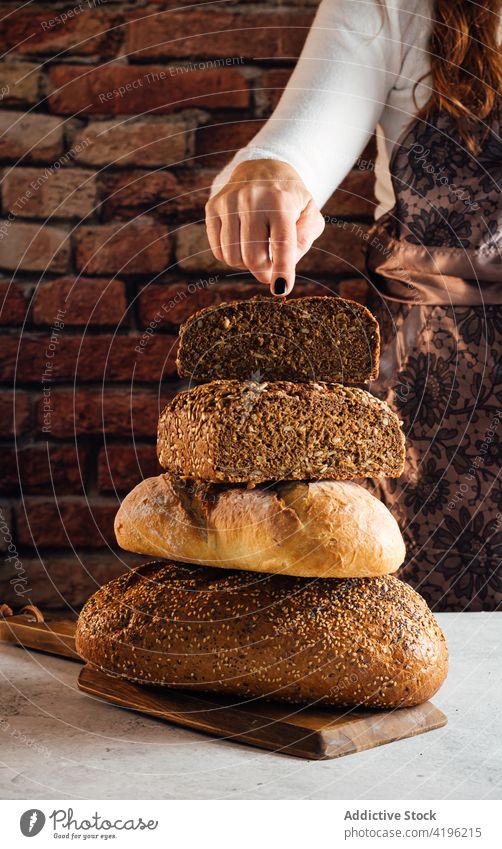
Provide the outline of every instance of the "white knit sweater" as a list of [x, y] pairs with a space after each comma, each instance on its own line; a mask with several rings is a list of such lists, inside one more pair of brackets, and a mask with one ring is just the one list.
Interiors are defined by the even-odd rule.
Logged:
[[376, 168], [377, 217], [393, 205], [394, 199], [388, 171], [389, 157], [396, 142], [419, 108], [427, 101], [430, 91], [426, 79], [418, 85], [413, 97], [415, 84], [430, 69], [427, 49], [431, 26], [431, 0], [322, 0], [300, 58], [277, 107], [267, 122], [248, 145], [236, 153], [231, 161], [214, 179], [211, 194], [215, 193], [225, 184], [236, 165], [250, 159], [276, 159], [289, 163], [298, 173], [321, 208], [358, 159], [373, 132], [377, 127], [378, 154]]

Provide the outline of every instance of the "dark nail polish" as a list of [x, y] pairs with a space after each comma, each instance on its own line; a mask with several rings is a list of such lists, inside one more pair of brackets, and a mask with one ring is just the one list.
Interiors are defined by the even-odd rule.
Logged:
[[284, 295], [286, 291], [287, 285], [287, 281], [283, 278], [277, 278], [273, 285], [273, 291], [275, 295]]

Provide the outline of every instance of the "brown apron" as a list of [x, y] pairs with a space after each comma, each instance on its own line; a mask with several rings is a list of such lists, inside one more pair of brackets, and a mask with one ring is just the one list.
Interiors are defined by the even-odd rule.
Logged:
[[397, 203], [393, 210], [380, 219], [369, 234], [367, 262], [372, 288], [369, 306], [379, 319], [382, 333], [381, 374], [371, 389], [401, 414], [407, 439], [407, 465], [401, 479], [376, 481], [373, 491], [389, 506], [401, 526], [407, 547], [407, 558], [399, 576], [415, 587], [436, 610], [493, 610], [502, 604], [502, 489], [499, 482], [502, 458], [502, 212], [501, 200], [502, 157], [500, 110], [485, 131], [479, 133], [480, 152], [473, 157], [456, 135], [447, 115], [428, 123], [415, 120], [397, 146], [389, 164]]

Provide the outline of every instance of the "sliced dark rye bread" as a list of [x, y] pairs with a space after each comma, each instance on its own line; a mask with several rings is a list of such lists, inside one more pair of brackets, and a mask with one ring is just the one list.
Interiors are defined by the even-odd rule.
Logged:
[[180, 328], [180, 340], [177, 363], [180, 376], [199, 381], [218, 379], [261, 379], [355, 383], [364, 383], [378, 376], [380, 338], [378, 322], [362, 304], [332, 296], [318, 296], [286, 300], [274, 298], [260, 297], [250, 300], [225, 303], [203, 309], [188, 318]]
[[360, 477], [397, 477], [402, 473], [404, 462], [404, 438], [398, 417], [386, 404], [362, 389], [333, 385], [281, 382], [260, 383], [229, 381], [212, 381], [180, 393], [170, 401], [160, 417], [158, 432], [158, 455], [161, 466], [172, 474], [202, 480], [228, 483], [296, 479], [350, 479]]

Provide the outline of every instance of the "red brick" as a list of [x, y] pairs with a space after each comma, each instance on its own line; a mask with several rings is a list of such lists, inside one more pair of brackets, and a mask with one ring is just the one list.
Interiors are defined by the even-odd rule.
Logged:
[[[204, 220], [204, 208], [209, 196], [212, 183], [219, 169], [199, 168], [201, 169], [186, 169], [177, 173], [179, 188], [179, 194], [175, 201], [176, 211], [177, 217], [183, 220], [189, 215], [191, 220], [199, 214]], [[169, 206], [165, 210], [161, 206], [160, 211], [167, 215], [169, 212]]]
[[203, 212], [216, 171], [205, 169], [186, 169], [175, 174], [167, 171], [158, 172], [133, 171], [105, 174], [100, 181], [102, 198], [104, 197], [103, 211], [104, 219], [129, 219], [141, 213], [147, 213], [172, 219], [182, 220], [188, 216], [192, 218], [197, 215], [203, 216]]
[[32, 112], [28, 114], [22, 112], [4, 111], [0, 113], [0, 158], [5, 159], [11, 159], [16, 160], [25, 157], [27, 161], [37, 162], [46, 161], [52, 162], [63, 150], [63, 120], [59, 118]]
[[117, 26], [120, 20], [118, 16], [110, 14], [96, 6], [92, 8], [78, 8], [78, 4], [62, 9], [48, 5], [44, 7], [31, 4], [14, 9], [10, 15], [5, 15], [0, 23], [0, 38], [5, 47], [18, 54], [44, 54], [53, 55], [65, 51], [79, 55], [97, 54], [103, 57], [112, 57], [116, 54], [123, 37], [122, 28]]
[[[143, 287], [139, 294], [138, 301], [138, 310], [140, 325], [146, 327], [151, 323], [154, 328], [165, 326], [176, 327], [190, 315], [199, 309], [225, 300], [224, 293], [228, 294], [230, 290], [229, 286], [222, 287], [218, 282], [220, 275], [215, 275], [204, 280], [200, 281], [200, 285], [194, 282], [189, 283], [185, 282], [163, 284], [153, 283]], [[255, 286], [237, 282], [233, 288], [235, 292], [246, 292], [250, 298], [257, 293]]]
[[[192, 314], [202, 308], [231, 300], [247, 299], [268, 293], [266, 287], [258, 282], [245, 282], [237, 280], [230, 283], [217, 283], [218, 274], [214, 279], [210, 279], [203, 285], [195, 287], [188, 283], [149, 284], [141, 290], [138, 300], [139, 321], [145, 328], [152, 322], [156, 328], [163, 326], [176, 327]], [[319, 283], [299, 281], [292, 293], [292, 297], [327, 294], [326, 288]]]
[[130, 388], [124, 389], [89, 390], [81, 389], [76, 391], [61, 389], [53, 390], [46, 404], [49, 408], [44, 412], [44, 399], [40, 398], [37, 407], [38, 432], [58, 438], [73, 437], [77, 434], [92, 434], [101, 436], [105, 433], [114, 436], [139, 438], [156, 436], [158, 418], [169, 396], [169, 388], [164, 386], [160, 398], [158, 392], [144, 390], [131, 392]]
[[73, 139], [73, 146], [79, 150], [76, 157], [77, 161], [92, 165], [105, 165], [168, 166], [179, 161], [183, 161], [186, 155], [191, 153], [193, 145], [193, 129], [195, 122], [183, 116], [151, 116], [108, 121], [96, 121], [76, 132]]
[[84, 448], [77, 448], [73, 445], [59, 445], [39, 444], [17, 449], [7, 447], [3, 449], [3, 462], [0, 474], [0, 491], [13, 493], [19, 490], [25, 493], [55, 492], [57, 494], [76, 494], [85, 490], [88, 454]]
[[222, 57], [230, 64], [232, 58], [296, 58], [300, 52], [313, 18], [313, 13], [284, 11], [262, 7], [258, 12], [251, 12], [192, 9], [180, 12], [168, 10], [163, 14], [145, 14], [143, 10], [135, 11], [127, 29], [125, 48], [126, 54], [134, 59], [204, 56]]
[[[209, 70], [194, 70], [171, 77], [169, 68], [164, 66], [141, 66], [105, 65], [91, 69], [83, 65], [58, 65], [51, 68], [49, 74], [54, 91], [48, 99], [51, 112], [65, 114], [121, 114], [166, 113], [197, 106], [206, 106], [210, 108], [244, 108], [249, 105], [250, 93], [248, 82], [239, 70], [232, 68]], [[125, 93], [121, 96], [118, 89], [122, 86], [127, 87]]]
[[118, 325], [126, 321], [128, 308], [124, 282], [118, 279], [111, 279], [76, 277], [63, 277], [55, 280], [39, 284], [34, 295], [33, 320], [36, 325], [52, 325], [58, 312], [64, 311], [63, 321], [65, 326], [106, 325]]
[[13, 585], [8, 582], [10, 578], [16, 575], [13, 567], [11, 575], [6, 574], [1, 598], [16, 611], [29, 601], [44, 610], [65, 610], [67, 615], [72, 615], [100, 586], [134, 566], [140, 565], [147, 558], [121, 551], [116, 553], [104, 548], [98, 552], [86, 550], [84, 555], [70, 551], [52, 553], [44, 552], [42, 557], [22, 557], [25, 573], [28, 578], [26, 595], [23, 599], [17, 594]]
[[130, 443], [126, 445], [110, 444], [100, 450], [98, 458], [98, 490], [102, 493], [127, 493], [143, 479], [160, 474], [162, 470], [158, 462], [154, 445], [139, 445]]
[[67, 271], [70, 257], [70, 244], [67, 230], [63, 227], [15, 221], [11, 222], [6, 219], [0, 223], [0, 227], [5, 234], [2, 243], [2, 250], [0, 254], [0, 265], [4, 268], [14, 271], [18, 270], [27, 271]]
[[269, 114], [276, 106], [287, 84], [292, 73], [292, 69], [287, 69], [275, 68], [265, 71], [257, 82], [255, 93], [256, 102], [261, 114]]
[[117, 502], [89, 502], [84, 498], [63, 497], [56, 500], [39, 498], [25, 498], [23, 504], [16, 507], [17, 527], [17, 537], [20, 545], [44, 548], [70, 548], [76, 546], [96, 548], [115, 543], [113, 524], [117, 508]]
[[93, 212], [96, 200], [96, 181], [93, 173], [79, 168], [67, 168], [59, 170], [20, 167], [11, 169], [5, 176], [2, 183], [2, 207], [5, 212], [9, 211], [24, 218], [45, 218], [49, 217], [82, 218]]
[[15, 435], [18, 436], [24, 433], [29, 429], [31, 421], [31, 409], [30, 398], [26, 393], [19, 391], [14, 392], [7, 391], [2, 389], [0, 393], [0, 436], [7, 437]]
[[324, 206], [323, 211], [324, 215], [333, 215], [339, 217], [348, 217], [373, 216], [376, 205], [376, 200], [374, 194], [374, 175], [372, 171], [368, 172], [364, 171], [352, 170]]
[[[25, 365], [24, 360], [28, 361], [31, 354], [32, 342], [31, 344], [28, 337], [26, 337], [28, 341], [25, 342], [25, 337], [12, 336], [3, 336], [1, 340], [0, 349], [0, 382], [11, 384], [16, 377], [16, 383], [25, 381], [27, 379], [18, 376], [22, 374]], [[37, 370], [37, 376], [40, 380], [41, 371]], [[23, 346], [26, 353], [24, 356], [21, 346]]]
[[165, 269], [169, 261], [170, 253], [167, 230], [151, 218], [144, 217], [125, 224], [116, 223], [99, 226], [81, 226], [75, 236], [77, 269], [85, 273], [99, 275], [111, 273], [128, 274], [139, 273], [143, 274], [159, 272]]
[[203, 126], [196, 130], [196, 148], [197, 162], [214, 168], [223, 166], [230, 160], [235, 152], [247, 145], [264, 124], [263, 120], [246, 120], [237, 122], [229, 121], [222, 124]]
[[360, 303], [367, 304], [370, 288], [366, 279], [362, 276], [358, 278], [343, 280], [336, 284], [336, 290], [341, 297], [354, 300]]
[[179, 267], [185, 271], [192, 272], [204, 272], [208, 273], [229, 271], [229, 266], [215, 258], [209, 246], [205, 224], [201, 223], [195, 223], [180, 227], [176, 234], [176, 257]]
[[164, 213], [170, 208], [171, 212], [175, 213], [177, 204], [176, 199], [179, 193], [179, 184], [177, 178], [172, 172], [166, 171], [151, 172], [147, 171], [128, 170], [113, 173], [104, 173], [100, 179], [100, 193], [103, 200], [102, 211], [104, 221], [116, 219], [126, 220], [135, 217], [140, 213], [148, 213], [152, 215], [158, 215], [162, 206]]
[[2, 104], [12, 105], [16, 106], [34, 104], [39, 101], [39, 88], [41, 77], [40, 65], [34, 63], [17, 61], [13, 62], [9, 61], [2, 63], [2, 84], [1, 89], [3, 93]]
[[15, 379], [17, 383], [41, 382], [43, 374], [50, 375], [50, 383], [74, 381], [105, 383], [109, 381], [151, 381], [156, 382], [176, 374], [176, 358], [177, 338], [164, 335], [156, 336], [88, 335], [82, 337], [63, 334], [59, 336], [52, 350], [48, 355], [49, 334], [36, 336], [25, 334], [20, 341], [12, 337], [4, 337], [0, 350], [0, 380], [6, 382]]
[[18, 326], [23, 324], [26, 316], [27, 306], [27, 300], [23, 288], [17, 282], [3, 281], [0, 281], [0, 325]]

